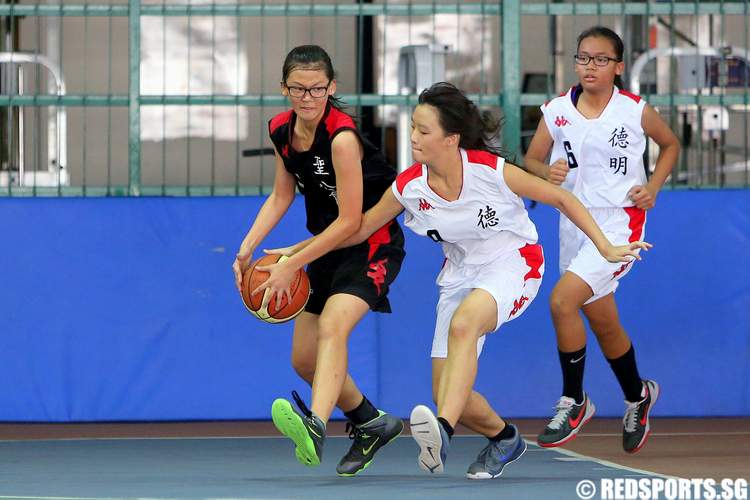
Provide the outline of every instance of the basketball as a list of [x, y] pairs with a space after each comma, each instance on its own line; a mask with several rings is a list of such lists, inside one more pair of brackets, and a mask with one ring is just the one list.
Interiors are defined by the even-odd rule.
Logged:
[[293, 319], [303, 311], [310, 295], [310, 286], [308, 277], [304, 269], [299, 269], [292, 280], [290, 287], [291, 301], [284, 294], [279, 302], [272, 296], [264, 308], [262, 305], [266, 294], [272, 292], [268, 289], [251, 296], [252, 292], [268, 278], [269, 272], [256, 270], [256, 266], [265, 266], [286, 260], [289, 257], [275, 254], [264, 256], [252, 262], [250, 266], [243, 274], [241, 295], [244, 304], [250, 313], [259, 319], [269, 323], [282, 323]]

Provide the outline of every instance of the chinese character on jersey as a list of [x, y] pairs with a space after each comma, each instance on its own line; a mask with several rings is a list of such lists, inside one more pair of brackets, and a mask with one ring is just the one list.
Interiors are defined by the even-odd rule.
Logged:
[[487, 205], [485, 209], [480, 208], [478, 216], [479, 220], [477, 226], [484, 228], [491, 227], [497, 225], [499, 221], [496, 215], [496, 211]]
[[322, 181], [320, 181], [319, 184], [320, 188], [321, 188], [329, 193], [329, 196], [334, 198], [335, 202], [338, 203], [336, 186], [334, 184], [333, 186], [329, 185]]
[[317, 156], [315, 156], [315, 161], [313, 162], [313, 166], [317, 168], [316, 169], [313, 173], [320, 175], [328, 175], [328, 171], [327, 173], [324, 168], [325, 164], [325, 161], [321, 158]]
[[617, 157], [615, 158], [610, 158], [610, 168], [614, 170], [614, 174], [622, 173], [622, 175], [627, 175], [627, 157]]
[[303, 182], [299, 173], [300, 172], [296, 172], [293, 174], [297, 182], [301, 189], [304, 189], [304, 182]]
[[612, 136], [609, 141], [612, 147], [617, 146], [621, 148], [627, 148], [628, 144], [628, 135], [623, 126], [618, 132], [617, 126], [611, 133]]

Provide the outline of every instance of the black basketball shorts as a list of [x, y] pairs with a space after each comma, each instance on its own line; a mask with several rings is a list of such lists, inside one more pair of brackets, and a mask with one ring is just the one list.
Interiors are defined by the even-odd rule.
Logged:
[[396, 220], [392, 220], [370, 236], [365, 242], [355, 246], [332, 251], [309, 264], [307, 270], [311, 287], [311, 295], [304, 311], [316, 314], [321, 313], [328, 298], [334, 294], [343, 293], [357, 296], [366, 302], [372, 311], [390, 313], [391, 309], [387, 296], [389, 287], [398, 274], [405, 255], [404, 246], [404, 236], [401, 228]]

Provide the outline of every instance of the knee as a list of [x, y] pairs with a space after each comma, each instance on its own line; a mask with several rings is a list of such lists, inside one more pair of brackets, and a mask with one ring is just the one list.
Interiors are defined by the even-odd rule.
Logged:
[[574, 303], [563, 294], [554, 290], [550, 298], [550, 308], [551, 314], [555, 317], [561, 317], [579, 313], [578, 312], [578, 305]]
[[450, 322], [449, 331], [449, 338], [454, 341], [476, 341], [478, 337], [476, 326], [466, 318], [462, 316], [454, 316]]
[[336, 322], [329, 319], [320, 318], [318, 326], [318, 342], [334, 341], [338, 340], [342, 341], [346, 341], [347, 332], [342, 329]]
[[312, 357], [293, 352], [291, 361], [293, 369], [302, 379], [311, 383], [314, 377], [315, 371], [315, 359]]
[[613, 340], [619, 337], [624, 330], [622, 328], [617, 321], [607, 322], [590, 321], [590, 326], [597, 338], [599, 342], [605, 342]]

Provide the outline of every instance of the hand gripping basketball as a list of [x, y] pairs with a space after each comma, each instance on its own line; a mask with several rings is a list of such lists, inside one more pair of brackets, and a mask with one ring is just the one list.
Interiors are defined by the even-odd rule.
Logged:
[[265, 297], [272, 292], [268, 288], [251, 296], [251, 292], [269, 278], [269, 272], [256, 269], [257, 266], [265, 266], [288, 260], [287, 256], [273, 254], [262, 257], [251, 263], [247, 270], [243, 273], [241, 294], [243, 302], [249, 312], [259, 319], [269, 323], [282, 323], [293, 319], [303, 311], [310, 295], [310, 286], [308, 277], [304, 269], [299, 269], [295, 274], [290, 285], [291, 301], [283, 294], [277, 302], [276, 297]]

